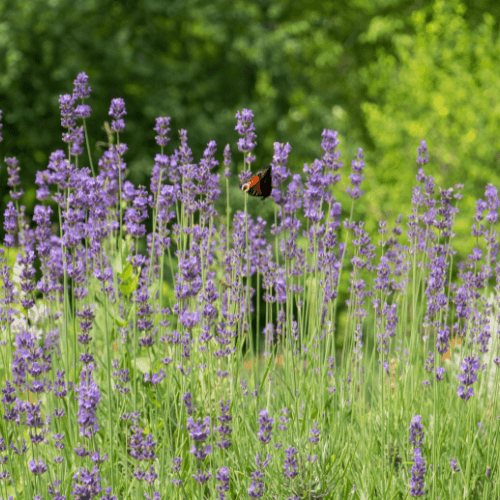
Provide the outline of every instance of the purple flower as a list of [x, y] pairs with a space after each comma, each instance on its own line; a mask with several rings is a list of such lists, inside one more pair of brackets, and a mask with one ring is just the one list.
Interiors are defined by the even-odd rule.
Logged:
[[[469, 387], [477, 380], [477, 375], [475, 374], [479, 369], [480, 365], [479, 363], [480, 359], [479, 355], [476, 360], [474, 356], [465, 357], [461, 365], [462, 373], [457, 376], [457, 379], [464, 385], [460, 385], [457, 391], [457, 395], [463, 400], [467, 400], [474, 395], [473, 387]], [[467, 391], [465, 391], [465, 387], [467, 387]]]
[[320, 160], [316, 159], [311, 165], [305, 164], [303, 170], [307, 176], [305, 184], [304, 198], [304, 214], [307, 219], [313, 223], [318, 224], [324, 216], [324, 213], [321, 206], [326, 194], [326, 188], [328, 188], [328, 182], [327, 177], [323, 175], [323, 164]]
[[192, 395], [189, 391], [187, 393], [183, 395], [181, 399], [183, 400], [185, 407], [186, 405], [187, 414], [190, 415], [197, 412], [197, 408], [193, 405], [192, 400]]
[[135, 238], [140, 238], [145, 236], [146, 232], [144, 221], [148, 218], [148, 207], [152, 202], [152, 196], [148, 194], [144, 187], [140, 187], [136, 189], [133, 186], [129, 181], [125, 181], [123, 188], [123, 199], [128, 200], [132, 200], [132, 205], [126, 208], [124, 216], [124, 222], [128, 233]]
[[421, 446], [423, 441], [424, 436], [423, 427], [420, 422], [421, 422], [422, 418], [420, 415], [415, 415], [412, 419], [411, 424], [409, 428], [410, 431], [409, 442], [415, 446]]
[[247, 490], [250, 498], [261, 498], [263, 495], [263, 483], [262, 478], [264, 477], [264, 473], [258, 470], [251, 473], [252, 478], [252, 482], [251, 486]]
[[122, 132], [125, 128], [125, 122], [121, 117], [127, 114], [125, 108], [125, 101], [121, 98], [112, 99], [111, 104], [109, 111], [109, 115], [115, 118], [115, 120], [112, 120], [111, 127], [112, 131], [117, 132]]
[[408, 493], [413, 497], [424, 496], [424, 475], [426, 471], [425, 465], [425, 461], [422, 456], [420, 448], [415, 448], [414, 452], [414, 456], [413, 460], [415, 465], [412, 466], [411, 473], [410, 492]]
[[207, 472], [203, 472], [199, 469], [198, 468], [197, 474], [192, 474], [192, 476], [198, 483], [203, 484], [207, 482], [211, 477], [213, 473]]
[[230, 478], [229, 473], [230, 472], [228, 468], [223, 466], [224, 467], [220, 467], [219, 472], [216, 476], [217, 481], [221, 482], [222, 484], [216, 487], [219, 492], [223, 492], [228, 491]]
[[73, 486], [72, 494], [76, 500], [91, 500], [97, 496], [102, 491], [101, 484], [101, 478], [98, 467], [94, 466], [92, 472], [87, 468], [79, 468], [73, 478], [72, 488]]
[[235, 130], [242, 136], [238, 142], [238, 151], [245, 153], [245, 164], [249, 167], [255, 160], [255, 156], [251, 154], [256, 144], [255, 140], [257, 138], [253, 121], [254, 116], [252, 111], [247, 109], [243, 109], [242, 112], [238, 111], [235, 116], [238, 120]]
[[197, 311], [193, 312], [189, 312], [186, 310], [179, 315], [179, 320], [182, 325], [187, 329], [190, 330], [196, 326], [200, 321], [200, 313]]
[[47, 465], [43, 463], [42, 459], [39, 459], [37, 464], [35, 460], [30, 460], [29, 463], [29, 469], [35, 476], [41, 475], [47, 471]]
[[88, 81], [88, 77], [85, 72], [83, 72], [78, 74], [76, 79], [74, 81], [73, 97], [76, 99], [84, 99], [89, 97], [92, 91], [91, 87], [87, 87]]
[[13, 157], [11, 158], [5, 158], [5, 162], [7, 165], [7, 169], [9, 177], [7, 183], [8, 186], [12, 188], [9, 192], [10, 195], [13, 200], [19, 200], [24, 192], [21, 188], [18, 192], [17, 188], [21, 183], [19, 175], [20, 167], [18, 166], [18, 162], [17, 158]]
[[181, 457], [174, 457], [172, 460], [173, 465], [171, 467], [172, 470], [176, 472], [180, 472], [181, 468], [181, 465], [183, 461], [183, 458]]
[[438, 352], [442, 355], [443, 354], [448, 350], [449, 346], [449, 327], [446, 325], [444, 325], [443, 328], [438, 328], [437, 331], [437, 348]]
[[5, 232], [4, 243], [7, 248], [15, 246], [15, 235], [17, 227], [17, 222], [18, 214], [14, 204], [12, 201], [9, 201], [5, 210], [4, 215], [4, 224], [3, 224]]
[[90, 455], [90, 458], [93, 463], [97, 465], [98, 465], [104, 462], [109, 459], [107, 453], [103, 453], [105, 454], [101, 457], [100, 449]]
[[267, 456], [265, 460], [263, 461], [261, 460], [259, 455], [256, 455], [255, 458], [257, 464], [259, 468], [263, 469], [267, 468], [269, 464], [271, 459], [271, 455], [269, 454], [267, 454]]
[[224, 173], [224, 177], [227, 179], [231, 177], [230, 167], [231, 165], [231, 153], [230, 146], [228, 143], [225, 147], [223, 154], [224, 159], [223, 163], [225, 167]]
[[5, 406], [9, 408], [14, 403], [16, 399], [14, 396], [16, 390], [8, 380], [6, 380], [5, 383], [5, 388], [2, 388], [1, 391], [3, 395], [3, 397], [1, 401]]
[[166, 146], [170, 140], [168, 134], [171, 130], [169, 126], [171, 119], [170, 117], [156, 117], [156, 125], [154, 129], [157, 134], [158, 134], [155, 138], [157, 144], [162, 147]]
[[[153, 496], [148, 495], [146, 492], [144, 493], [146, 500], [161, 500], [161, 497], [160, 492], [156, 491], [155, 491], [153, 495]], [[152, 486], [152, 481], [145, 480]], [[101, 500], [105, 500], [104, 497], [101, 497]], [[113, 500], [117, 500], [115, 496]], [[157, 476], [155, 473], [154, 475], [157, 477]], [[152, 476], [153, 475], [149, 476], [152, 477]]]
[[52, 483], [53, 484], [49, 483], [47, 489], [48, 489], [48, 493], [52, 496], [52, 500], [65, 500], [66, 496], [61, 494], [60, 489], [61, 484], [61, 480], [56, 480]]
[[282, 206], [286, 204], [288, 200], [283, 195], [281, 187], [290, 176], [290, 170], [287, 165], [288, 163], [288, 156], [291, 150], [291, 147], [289, 143], [284, 144], [276, 142], [274, 144], [274, 152], [272, 166], [272, 183], [273, 185], [272, 198], [278, 205]]
[[65, 439], [65, 434], [63, 433], [52, 434], [52, 438], [54, 441], [54, 446], [57, 450], [61, 450], [65, 448], [64, 437]]
[[436, 370], [436, 380], [438, 381], [442, 381], [445, 372], [445, 368], [441, 367], [437, 367]]
[[155, 454], [155, 449], [157, 442], [153, 441], [153, 438], [151, 434], [148, 434], [143, 440], [143, 433], [142, 429], [138, 426], [133, 426], [132, 429], [134, 433], [130, 439], [130, 451], [129, 453], [131, 457], [138, 461], [145, 460], [153, 460], [157, 458]]
[[188, 417], [188, 422], [186, 426], [189, 432], [191, 439], [196, 442], [191, 447], [190, 451], [198, 460], [202, 461], [212, 452], [211, 445], [204, 446], [203, 444], [208, 438], [211, 432], [210, 429], [210, 417], [206, 416], [203, 423], [202, 423], [200, 418], [195, 423], [192, 417]]
[[149, 375], [149, 372], [146, 373], [144, 377], [144, 381], [156, 386], [157, 385], [165, 378], [165, 374], [163, 369], [159, 371], [161, 372], [157, 373], [156, 372], [152, 373], [152, 376]]
[[335, 151], [340, 142], [338, 139], [338, 132], [328, 129], [324, 129], [321, 135], [322, 137], [322, 141], [321, 146], [325, 153], [322, 159], [323, 164], [328, 171], [333, 171], [333, 176], [331, 177], [331, 181], [334, 185], [340, 181], [341, 176], [337, 173], [339, 169], [343, 167], [343, 163], [339, 160], [340, 156], [340, 151]]
[[[13, 441], [11, 442], [10, 447], [14, 452], [15, 454], [20, 455], [24, 454], [27, 450], [26, 443], [24, 439], [23, 438], [22, 446], [19, 446], [19, 448], [15, 446]], [[20, 412], [22, 411], [20, 410], [19, 410]]]
[[100, 392], [97, 383], [94, 382], [92, 372], [94, 368], [92, 364], [88, 364], [83, 367], [80, 376], [80, 382], [78, 386], [75, 390], [75, 397], [78, 401], [79, 409], [77, 413], [77, 421], [80, 426], [80, 436], [85, 436], [91, 439], [99, 429], [96, 416], [97, 406], [100, 401]]
[[59, 101], [61, 112], [61, 123], [62, 127], [67, 128], [73, 127], [76, 125], [75, 114], [75, 107], [74, 109], [75, 100], [73, 96], [68, 94], [64, 94], [59, 96]]
[[81, 105], [77, 105], [75, 109], [75, 113], [76, 117], [81, 118], [86, 118], [90, 117], [91, 112], [91, 108], [89, 105], [83, 104], [79, 104]]
[[436, 247], [435, 256], [431, 259], [429, 275], [427, 279], [427, 287], [425, 292], [427, 297], [427, 311], [424, 320], [424, 326], [434, 325], [438, 327], [436, 318], [440, 310], [441, 310], [447, 305], [448, 301], [447, 297], [444, 291], [445, 284], [447, 279], [448, 267], [445, 259], [445, 255], [440, 255], [441, 249]]
[[429, 372], [432, 372], [434, 367], [434, 353], [431, 351], [429, 351], [427, 360], [426, 360], [424, 369]]
[[201, 442], [206, 441], [210, 432], [210, 417], [207, 416], [202, 424], [201, 419], [199, 419], [195, 423], [192, 417], [188, 417], [188, 422], [186, 426], [189, 432], [191, 438], [196, 442]]
[[[395, 303], [390, 305], [385, 302], [382, 311], [380, 311], [380, 299], [372, 299], [372, 303], [377, 315], [377, 324], [381, 325], [382, 317], [386, 317], [385, 324], [386, 326], [384, 334], [378, 333], [377, 336], [377, 342], [383, 346], [376, 347], [379, 353], [382, 349], [385, 354], [389, 354], [389, 340], [395, 336], [395, 332], [398, 321], [397, 312], [397, 306]], [[364, 290], [364, 282], [360, 280], [361, 291], [357, 292], [363, 298], [367, 294]], [[365, 311], [363, 307], [359, 313], [359, 314], [364, 315]], [[387, 372], [387, 365], [383, 367]], [[358, 300], [358, 309], [360, 305]], [[358, 322], [358, 326], [360, 329], [360, 325]], [[361, 330], [358, 335], [361, 335]]]
[[285, 450], [286, 456], [284, 463], [284, 468], [285, 470], [284, 475], [289, 478], [292, 479], [298, 475], [298, 469], [297, 460], [295, 456], [299, 451], [291, 446]]
[[259, 413], [260, 417], [259, 416], [258, 423], [260, 424], [260, 428], [257, 435], [260, 442], [267, 445], [270, 441], [272, 436], [272, 424], [274, 423], [274, 419], [269, 417], [269, 412], [263, 408]]
[[229, 415], [229, 410], [231, 401], [229, 399], [224, 406], [223, 399], [221, 399], [220, 404], [221, 411], [221, 415], [216, 417], [222, 423], [216, 427], [217, 432], [221, 435], [221, 440], [215, 443], [222, 449], [228, 449], [232, 444], [232, 442], [225, 438], [230, 436], [233, 430], [227, 424], [231, 421], [233, 417]]
[[321, 432], [318, 428], [319, 423], [315, 423], [313, 427], [310, 432], [311, 436], [307, 439], [313, 444], [317, 444], [319, 441], [319, 439]]
[[153, 312], [153, 310], [150, 299], [150, 292], [147, 283], [147, 269], [144, 268], [140, 278], [137, 290], [133, 292], [134, 301], [137, 305], [137, 327], [141, 334], [142, 335], [139, 340], [139, 345], [142, 347], [151, 347], [155, 342], [154, 336], [151, 332], [153, 328], [153, 323], [151, 319]]
[[[153, 464], [152, 466], [151, 464], [150, 466], [146, 473], [145, 472], [144, 481], [151, 487], [158, 477], [158, 474], [155, 473]], [[159, 500], [159, 494], [157, 496], [155, 493], [155, 498], [158, 498], [158, 500]]]
[[279, 422], [281, 423], [277, 425], [277, 428], [281, 431], [286, 431], [288, 428], [285, 424], [289, 422], [290, 418], [287, 416], [290, 414], [290, 410], [287, 408], [283, 408], [280, 412], [284, 415], [279, 417]]
[[363, 160], [363, 152], [362, 148], [358, 148], [358, 153], [355, 157], [351, 164], [352, 168], [352, 171], [349, 177], [351, 184], [346, 190], [346, 191], [352, 199], [357, 199], [361, 197], [364, 193], [359, 187], [365, 176], [362, 173], [365, 167], [365, 164]]
[[453, 472], [460, 472], [460, 467], [458, 467], [458, 463], [454, 458], [450, 458], [450, 467], [452, 468]]
[[420, 147], [417, 148], [417, 164], [422, 165], [427, 164], [429, 161], [429, 157], [425, 139], [424, 141], [423, 139], [420, 144]]

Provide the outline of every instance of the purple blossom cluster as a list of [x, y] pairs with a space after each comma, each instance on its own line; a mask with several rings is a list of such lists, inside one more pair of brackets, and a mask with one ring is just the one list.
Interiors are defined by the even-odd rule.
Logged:
[[425, 485], [424, 480], [424, 476], [426, 472], [425, 461], [422, 456], [420, 448], [415, 448], [414, 453], [413, 460], [414, 464], [411, 469], [411, 480], [410, 489], [409, 493], [411, 497], [415, 497], [424, 496], [425, 493], [424, 490]]
[[421, 415], [415, 415], [412, 419], [411, 424], [409, 428], [410, 432], [409, 441], [414, 447], [413, 454], [413, 460], [414, 464], [411, 469], [410, 489], [409, 494], [413, 497], [423, 496], [425, 494], [424, 489], [425, 485], [424, 480], [424, 476], [426, 472], [425, 462], [421, 452], [421, 447], [424, 437], [423, 427], [421, 423], [422, 419]]
[[477, 381], [477, 377], [476, 373], [480, 367], [479, 360], [480, 362], [480, 357], [469, 356], [464, 358], [464, 360], [461, 365], [461, 372], [457, 377], [461, 384], [457, 391], [457, 395], [462, 399], [466, 401], [472, 396], [474, 395], [474, 391], [472, 387], [472, 384]]

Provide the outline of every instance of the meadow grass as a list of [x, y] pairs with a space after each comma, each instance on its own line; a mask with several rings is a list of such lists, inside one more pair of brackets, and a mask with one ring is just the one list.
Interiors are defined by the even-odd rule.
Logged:
[[[20, 202], [23, 193], [16, 158], [6, 158], [11, 199], [4, 215], [5, 240], [1, 253], [1, 347], [2, 415], [0, 426], [0, 490], [4, 499], [241, 499], [402, 499], [419, 496], [435, 499], [500, 499], [498, 370], [500, 270], [497, 227], [498, 189], [488, 184], [470, 227], [476, 247], [464, 262], [454, 262], [453, 225], [462, 186], [436, 192], [433, 179], [422, 170], [429, 159], [424, 141], [417, 150], [417, 184], [411, 191], [413, 212], [394, 221], [390, 230], [384, 221], [379, 224], [380, 240], [374, 245], [362, 222], [354, 219], [354, 203], [362, 196], [363, 156], [361, 149], [353, 160], [348, 193], [352, 200], [346, 220], [337, 197], [341, 165], [336, 131], [324, 130], [322, 136], [323, 156], [304, 166], [303, 175], [292, 175], [287, 167], [290, 145], [276, 143], [272, 166], [273, 192], [265, 202], [274, 208], [274, 224], [252, 215], [249, 207], [261, 202], [243, 193], [246, 209], [233, 214], [229, 197], [233, 162], [229, 145], [223, 150], [224, 180], [216, 173], [216, 144], [212, 141], [196, 164], [183, 129], [178, 149], [168, 149], [170, 118], [157, 118], [155, 130], [158, 147], [149, 187], [135, 186], [126, 179], [125, 104], [121, 98], [111, 102], [107, 147], [97, 165], [92, 163], [85, 123], [92, 109], [84, 101], [91, 95], [84, 72], [76, 79], [73, 94], [59, 97], [67, 151], [52, 152], [47, 169], [37, 173], [37, 203], [30, 221]], [[251, 110], [237, 112], [238, 149], [245, 164], [239, 181], [248, 180], [256, 162], [252, 154], [256, 138]], [[348, 293], [345, 321], [340, 321], [342, 286]], [[225, 190], [225, 215], [217, 210]]]

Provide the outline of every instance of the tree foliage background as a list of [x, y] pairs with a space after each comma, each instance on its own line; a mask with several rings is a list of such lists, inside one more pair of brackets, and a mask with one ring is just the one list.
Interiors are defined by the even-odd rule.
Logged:
[[[431, 160], [426, 169], [444, 189], [461, 181], [465, 186], [456, 228], [459, 250], [464, 256], [469, 249], [470, 228], [475, 199], [484, 195], [484, 186], [490, 181], [499, 186], [500, 55], [498, 34], [499, 4], [483, 0], [439, 0], [410, 2], [403, 0], [308, 1], [278, 0], [144, 0], [134, 1], [3, 0], [0, 4], [0, 107], [5, 115], [0, 157], [18, 156], [28, 214], [35, 204], [35, 171], [46, 168], [51, 151], [62, 148], [58, 95], [71, 92], [76, 74], [86, 71], [93, 92], [88, 102], [94, 111], [87, 122], [95, 161], [101, 155], [94, 142], [107, 139], [102, 129], [112, 97], [124, 97], [127, 109], [126, 130], [121, 139], [129, 145], [127, 160], [132, 182], [147, 184], [157, 149], [152, 128], [156, 116], [171, 116], [173, 133], [170, 154], [178, 143], [176, 131], [185, 127], [196, 159], [210, 139], [217, 142], [220, 161], [225, 143], [231, 143], [235, 175], [241, 168], [241, 157], [236, 150], [235, 112], [248, 107], [254, 110], [258, 141], [256, 152], [259, 166], [271, 162], [274, 142], [291, 142], [290, 167], [295, 174], [321, 154], [321, 133], [324, 128], [339, 130], [344, 168], [338, 198], [351, 206], [341, 188], [345, 188], [351, 162], [358, 147], [363, 147], [367, 166], [363, 186], [366, 194], [356, 206], [356, 218], [365, 219], [369, 230], [375, 235], [378, 220], [394, 220], [399, 213], [408, 214], [416, 171], [416, 149], [423, 138], [427, 141]], [[243, 206], [235, 177], [230, 197], [234, 210]], [[0, 170], [0, 185], [4, 187], [1, 210], [8, 200], [6, 167]], [[254, 210], [271, 211], [271, 206], [255, 205]]]

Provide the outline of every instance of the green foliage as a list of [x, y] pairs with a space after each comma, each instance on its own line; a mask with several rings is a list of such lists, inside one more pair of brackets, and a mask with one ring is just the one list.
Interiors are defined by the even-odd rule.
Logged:
[[366, 33], [361, 38], [366, 44], [375, 44], [388, 37], [391, 43], [391, 49], [379, 48], [376, 61], [359, 71], [367, 89], [367, 98], [362, 106], [368, 131], [374, 146], [372, 165], [374, 176], [380, 187], [377, 198], [369, 201], [372, 207], [378, 207], [386, 217], [394, 217], [409, 210], [410, 190], [414, 182], [417, 166], [413, 163], [419, 141], [425, 139], [430, 152], [430, 162], [425, 171], [435, 177], [437, 186], [447, 188], [459, 183], [465, 184], [464, 195], [469, 198], [459, 206], [468, 213], [458, 217], [457, 227], [458, 240], [470, 234], [470, 224], [464, 224], [465, 216], [469, 217], [475, 199], [482, 196], [487, 182], [499, 185], [498, 162], [498, 130], [500, 123], [500, 82], [497, 77], [500, 67], [500, 45], [493, 16], [485, 13], [481, 23], [474, 27], [466, 20], [466, 6], [457, 0], [447, 1], [439, 0], [429, 7], [414, 11], [405, 26], [397, 19], [375, 17]]

